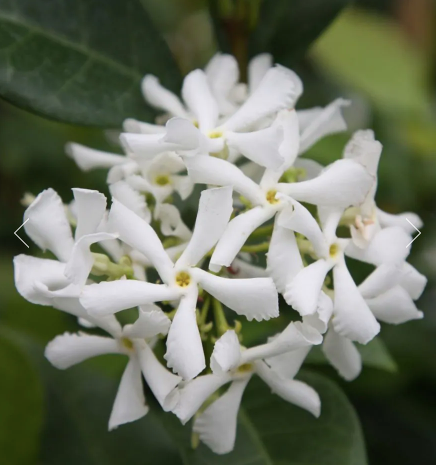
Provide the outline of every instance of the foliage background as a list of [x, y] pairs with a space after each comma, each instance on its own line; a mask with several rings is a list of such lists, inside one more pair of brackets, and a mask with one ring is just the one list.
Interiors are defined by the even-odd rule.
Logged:
[[[429, 284], [418, 305], [425, 313], [425, 319], [396, 327], [383, 327], [382, 338], [391, 356], [380, 352], [367, 358], [370, 362], [357, 381], [344, 383], [332, 369], [313, 357], [315, 371], [326, 374], [342, 387], [356, 409], [362, 425], [370, 464], [436, 464], [436, 414], [434, 399], [436, 391], [436, 320], [434, 309], [436, 286], [436, 124], [435, 116], [436, 54], [434, 31], [436, 20], [435, 6], [432, 0], [365, 0], [345, 10], [306, 52], [305, 35], [293, 33], [294, 21], [310, 21], [316, 14], [314, 1], [309, 12], [296, 8], [291, 21], [273, 41], [268, 39], [271, 30], [264, 28], [250, 46], [258, 50], [266, 47], [273, 50], [278, 62], [295, 67], [305, 82], [305, 92], [299, 108], [325, 104], [339, 95], [353, 99], [353, 106], [347, 113], [351, 131], [371, 126], [384, 146], [380, 167], [377, 200], [381, 208], [391, 212], [416, 211], [423, 218], [425, 226], [414, 246], [410, 262], [429, 277]], [[88, 371], [55, 372], [42, 357], [42, 346], [60, 332], [78, 330], [74, 319], [48, 307], [37, 307], [26, 302], [14, 290], [12, 256], [29, 252], [12, 233], [22, 223], [23, 207], [19, 204], [24, 192], [36, 193], [51, 186], [67, 201], [71, 198], [71, 187], [79, 186], [107, 192], [104, 172], [82, 173], [62, 151], [66, 142], [72, 140], [98, 148], [113, 148], [101, 130], [48, 120], [0, 101], [0, 279], [0, 450], [6, 464], [65, 464], [158, 463], [222, 463], [211, 456], [184, 455], [171, 438], [187, 434], [170, 419], [156, 420], [154, 411], [140, 423], [140, 428], [125, 426], [108, 436], [105, 428], [122, 363], [117, 358], [106, 357], [85, 364]], [[156, 28], [162, 31], [183, 72], [205, 64], [218, 45], [204, 0], [143, 0]], [[329, 137], [313, 148], [308, 156], [327, 163], [339, 157], [349, 134]], [[318, 433], [313, 433], [312, 440], [327, 441], [324, 459], [312, 463], [341, 465], [365, 463], [354, 456], [343, 464], [329, 456], [329, 440], [332, 449], [337, 445], [326, 424]], [[293, 430], [281, 437], [282, 447], [298, 447]], [[266, 337], [248, 325], [245, 340], [255, 341]], [[272, 0], [263, 0], [267, 5], [263, 19], [275, 14]], [[279, 408], [272, 408], [268, 421], [279, 420]], [[355, 276], [363, 277], [368, 270], [354, 265]], [[346, 2], [322, 1], [327, 9]], [[290, 409], [298, 424], [300, 412]], [[290, 9], [301, 2], [289, 1]], [[246, 463], [229, 458], [228, 463]], [[227, 47], [224, 39], [218, 36], [222, 46]], [[258, 423], [265, 423], [266, 418], [258, 417]], [[256, 463], [274, 463], [265, 459]], [[31, 246], [30, 253], [40, 253]]]

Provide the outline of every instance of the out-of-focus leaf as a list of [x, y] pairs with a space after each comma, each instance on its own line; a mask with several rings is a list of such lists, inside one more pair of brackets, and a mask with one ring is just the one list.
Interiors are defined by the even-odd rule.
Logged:
[[1, 462], [8, 465], [22, 465], [34, 463], [38, 452], [39, 441], [43, 417], [43, 402], [42, 389], [38, 374], [24, 353], [8, 339], [0, 337], [0, 440]]
[[38, 2], [31, 0], [0, 0], [0, 95], [13, 103], [52, 118], [68, 122], [109, 127], [118, 127], [127, 116], [150, 120], [155, 113], [143, 103], [140, 91], [140, 79], [148, 72], [157, 75], [166, 87], [177, 90], [180, 80], [180, 74], [166, 44], [155, 28], [140, 0], [49, 0]]
[[396, 372], [398, 368], [396, 362], [392, 357], [383, 341], [380, 337], [376, 337], [369, 343], [365, 345], [357, 344], [357, 347], [361, 355], [363, 364], [369, 366], [381, 369], [390, 372]]
[[322, 0], [263, 0], [258, 17], [258, 23], [250, 38], [250, 56], [263, 52], [272, 53], [276, 62], [291, 67], [301, 58], [312, 43], [333, 20], [343, 7], [350, 3], [350, 0], [332, 0], [328, 1]]
[[313, 51], [313, 56], [316, 62], [326, 71], [346, 85], [367, 95], [375, 105], [391, 112], [400, 111], [405, 113], [410, 112], [425, 114], [429, 113], [430, 99], [425, 84], [426, 61], [424, 56], [407, 41], [399, 27], [389, 20], [380, 16], [358, 10], [349, 10], [340, 17], [315, 45]]
[[161, 413], [164, 424], [178, 444], [183, 458], [186, 465], [236, 465], [245, 464], [268, 465], [300, 465], [304, 464], [329, 465], [366, 465], [366, 455], [359, 421], [352, 406], [339, 388], [325, 377], [311, 373], [303, 373], [300, 378], [313, 387], [320, 394], [322, 405], [322, 413], [318, 420], [307, 412], [282, 400], [268, 389], [263, 382], [256, 378], [250, 382], [244, 395], [243, 406], [239, 415], [237, 437], [234, 451], [226, 455], [220, 456], [214, 454], [205, 446], [201, 444], [195, 451], [190, 448], [190, 425], [182, 427], [176, 418], [170, 414]]

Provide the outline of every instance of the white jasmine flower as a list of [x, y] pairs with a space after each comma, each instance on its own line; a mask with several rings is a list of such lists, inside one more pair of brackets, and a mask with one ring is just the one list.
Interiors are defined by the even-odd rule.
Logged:
[[321, 335], [314, 329], [298, 322], [291, 324], [277, 337], [272, 341], [263, 345], [244, 350], [240, 347], [237, 335], [233, 330], [229, 330], [216, 342], [211, 359], [212, 374], [200, 376], [174, 391], [173, 397], [177, 399], [177, 403], [173, 411], [184, 424], [198, 411], [205, 401], [223, 385], [231, 383], [229, 389], [196, 417], [193, 428], [203, 442], [216, 453], [225, 454], [233, 450], [236, 434], [237, 415], [244, 390], [252, 376], [256, 373], [271, 388], [272, 392], [286, 400], [307, 410], [317, 417], [320, 413], [320, 400], [318, 394], [307, 384], [293, 379], [300, 367], [310, 347], [323, 341]]
[[[111, 337], [106, 337], [81, 333], [72, 334], [68, 333], [58, 336], [47, 345], [45, 352], [46, 357], [56, 368], [65, 369], [92, 357], [105, 354], [120, 354], [128, 356], [129, 360], [122, 377], [109, 420], [109, 431], [123, 424], [134, 421], [146, 415], [149, 409], [146, 404], [142, 384], [141, 373], [158, 401], [165, 411], [175, 407], [166, 401], [168, 396], [181, 380], [181, 378], [169, 372], [157, 359], [150, 346], [153, 338], [159, 334], [166, 335], [171, 322], [161, 309], [154, 305], [148, 305], [139, 308], [139, 316], [134, 324], [124, 326], [116, 325], [110, 332]], [[96, 324], [100, 323], [99, 318], [95, 318]]]
[[153, 229], [144, 221], [117, 201], [114, 201], [110, 214], [111, 229], [116, 231], [122, 241], [143, 254], [152, 262], [164, 284], [154, 284], [129, 280], [106, 282], [85, 287], [80, 301], [91, 315], [105, 315], [135, 306], [161, 301], [181, 300], [168, 335], [166, 359], [169, 366], [186, 379], [191, 379], [204, 369], [205, 363], [202, 345], [197, 325], [195, 312], [199, 286], [234, 311], [251, 319], [260, 320], [278, 316], [277, 293], [271, 278], [243, 279], [225, 279], [206, 272], [195, 266], [215, 244], [226, 226], [232, 211], [232, 192], [230, 188], [209, 189], [202, 192], [196, 223], [192, 237], [179, 259], [174, 263], [170, 259]]

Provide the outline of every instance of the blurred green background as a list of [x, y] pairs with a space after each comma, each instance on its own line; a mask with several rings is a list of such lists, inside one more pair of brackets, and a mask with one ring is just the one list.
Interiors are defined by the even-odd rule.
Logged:
[[[330, 367], [316, 366], [342, 386], [356, 408], [362, 423], [370, 464], [427, 465], [436, 463], [436, 321], [434, 306], [436, 292], [436, 80], [435, 1], [427, 0], [359, 1], [341, 14], [295, 65], [305, 84], [305, 92], [298, 108], [326, 104], [338, 95], [352, 99], [354, 105], [345, 112], [351, 132], [330, 137], [319, 143], [306, 155], [324, 163], [340, 157], [344, 144], [352, 131], [361, 128], [373, 128], [384, 147], [379, 170], [378, 205], [388, 212], [415, 211], [422, 217], [425, 225], [419, 238], [414, 244], [410, 262], [429, 278], [428, 286], [418, 305], [425, 313], [425, 319], [395, 327], [384, 326], [381, 335], [398, 368], [388, 371], [366, 366], [358, 380], [345, 384]], [[22, 222], [24, 208], [20, 203], [25, 192], [36, 194], [51, 186], [68, 202], [71, 198], [71, 187], [94, 188], [108, 194], [104, 172], [82, 173], [64, 153], [65, 142], [73, 140], [96, 148], [113, 148], [101, 130], [58, 123], [32, 114], [1, 101], [0, 106], [0, 276], [1, 282], [0, 331], [10, 339], [32, 340], [34, 357], [41, 359], [43, 345], [57, 334], [78, 329], [75, 319], [50, 308], [34, 306], [20, 297], [14, 289], [12, 259], [18, 253], [41, 254], [32, 244], [29, 252], [13, 233]], [[0, 357], [0, 379], [6, 373], [13, 381], [12, 388], [0, 384], [0, 397], [18, 399], [0, 407], [0, 425], [16, 432], [16, 443], [3, 443], [0, 435], [0, 455], [4, 448], [11, 448], [23, 457], [14, 463], [60, 464], [55, 448], [63, 448], [69, 451], [67, 463], [110, 463], [110, 446], [106, 460], [93, 453], [92, 440], [87, 441], [74, 429], [76, 413], [67, 410], [93, 409], [93, 396], [103, 396], [109, 410], [115, 390], [88, 378], [80, 384], [90, 391], [87, 402], [74, 403], [73, 374], [56, 373], [40, 360], [48, 375], [44, 389], [27, 360], [11, 346]], [[199, 0], [147, 0], [147, 6], [184, 71], [204, 65], [216, 49], [216, 42], [204, 3]], [[118, 375], [124, 363], [110, 357], [88, 363], [92, 370]], [[107, 432], [96, 427], [86, 434], [102, 438]], [[129, 460], [133, 453], [127, 446], [122, 453], [126, 463], [141, 463]], [[134, 434], [128, 425], [121, 428], [117, 438]], [[34, 441], [24, 446], [20, 441], [25, 430]], [[68, 393], [72, 405], [61, 405], [60, 398]], [[355, 266], [355, 276], [363, 276], [364, 271]], [[246, 336], [254, 340], [261, 335], [252, 333]], [[87, 462], [82, 456], [83, 449], [88, 449]], [[162, 448], [173, 448], [162, 439]], [[1, 357], [8, 357], [8, 364], [3, 365]], [[16, 369], [8, 371], [11, 359]], [[100, 413], [105, 418], [110, 410]], [[161, 463], [156, 459], [146, 463]]]

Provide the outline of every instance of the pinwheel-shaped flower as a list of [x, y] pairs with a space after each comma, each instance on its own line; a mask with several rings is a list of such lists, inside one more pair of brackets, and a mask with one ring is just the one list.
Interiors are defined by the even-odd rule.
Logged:
[[164, 284], [154, 284], [131, 280], [123, 280], [99, 283], [85, 287], [80, 301], [91, 315], [106, 315], [128, 308], [160, 301], [168, 301], [181, 300], [168, 334], [166, 358], [168, 366], [187, 380], [192, 379], [205, 368], [205, 359], [196, 319], [196, 306], [199, 286], [218, 300], [237, 313], [251, 319], [260, 320], [278, 316], [278, 305], [277, 292], [271, 278], [238, 279], [222, 278], [209, 273], [196, 266], [216, 243], [226, 226], [232, 211], [232, 191], [229, 187], [206, 190], [202, 192], [198, 213], [192, 237], [179, 259], [174, 264], [169, 257], [151, 226], [117, 201], [113, 203], [109, 218], [110, 229], [116, 232], [121, 240], [147, 257], [156, 269]]
[[[47, 345], [45, 352], [46, 357], [56, 368], [65, 369], [92, 357], [105, 354], [120, 354], [128, 356], [129, 360], [122, 376], [109, 421], [109, 431], [123, 424], [137, 420], [148, 412], [143, 390], [141, 373], [158, 401], [164, 410], [171, 410], [175, 406], [167, 401], [169, 395], [182, 379], [168, 371], [157, 359], [150, 346], [159, 334], [166, 335], [171, 322], [165, 314], [157, 306], [149, 305], [140, 308], [138, 318], [134, 324], [127, 325], [122, 328], [114, 316], [109, 317], [114, 321], [109, 333], [111, 337], [92, 335], [81, 333], [72, 334], [68, 333], [58, 336]], [[97, 325], [101, 323], [99, 318], [93, 319]]]
[[307, 384], [293, 379], [297, 373], [310, 347], [321, 343], [323, 337], [313, 328], [298, 322], [289, 324], [283, 332], [266, 344], [244, 350], [240, 346], [236, 333], [232, 330], [227, 331], [216, 343], [210, 362], [213, 374], [203, 375], [176, 388], [172, 396], [172, 403], [178, 402], [173, 411], [184, 424], [191, 419], [209, 397], [225, 384], [231, 383], [229, 389], [196, 417], [193, 428], [199, 435], [200, 439], [215, 452], [221, 454], [229, 452], [233, 449], [236, 435], [237, 415], [244, 390], [253, 375], [256, 374], [271, 388], [272, 392], [286, 400], [307, 410], [317, 417], [320, 413], [320, 400], [317, 393]]

